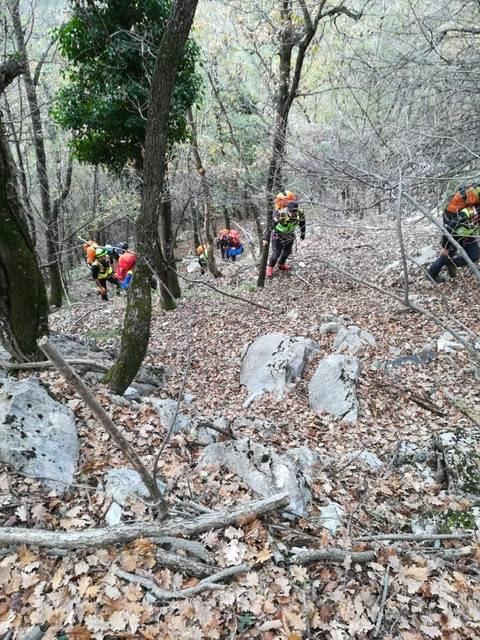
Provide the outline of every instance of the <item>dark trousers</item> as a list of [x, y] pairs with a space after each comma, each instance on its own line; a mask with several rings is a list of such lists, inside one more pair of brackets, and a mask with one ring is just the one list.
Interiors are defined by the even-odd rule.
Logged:
[[295, 238], [283, 239], [282, 240], [281, 236], [272, 237], [272, 238], [272, 252], [268, 262], [269, 266], [274, 267], [277, 263], [280, 265], [284, 265], [292, 250]]
[[[457, 251], [454, 246], [447, 256], [441, 255], [429, 266], [429, 273], [432, 278], [436, 278], [440, 272], [442, 268], [446, 266], [450, 270], [467, 265], [466, 261], [462, 255], [456, 255]], [[463, 246], [463, 248], [472, 262], [477, 262], [480, 258], [480, 247], [477, 240]]]

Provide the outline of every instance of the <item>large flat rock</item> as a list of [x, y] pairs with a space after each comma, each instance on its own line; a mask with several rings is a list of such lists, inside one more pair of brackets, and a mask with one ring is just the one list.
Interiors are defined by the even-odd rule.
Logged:
[[43, 484], [62, 493], [71, 483], [76, 469], [79, 447], [74, 415], [72, 411], [52, 398], [36, 379], [27, 379], [19, 381], [6, 380], [0, 390], [0, 461], [12, 466], [16, 470], [30, 477], [42, 479]]

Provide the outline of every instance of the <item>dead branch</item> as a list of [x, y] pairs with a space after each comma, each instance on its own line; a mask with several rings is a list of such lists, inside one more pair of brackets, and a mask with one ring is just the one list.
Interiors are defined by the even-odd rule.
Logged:
[[97, 417], [104, 428], [121, 450], [132, 465], [140, 475], [149, 492], [152, 499], [159, 507], [160, 514], [165, 517], [168, 511], [166, 502], [161, 496], [156, 483], [133, 448], [115, 425], [110, 417], [98, 401], [78, 375], [65, 361], [45, 336], [37, 343], [40, 348], [54, 365], [58, 371], [69, 383], [80, 396]]
[[178, 277], [187, 282], [193, 284], [198, 284], [209, 288], [222, 295], [254, 306], [267, 311], [271, 311], [271, 309], [261, 304], [234, 294], [228, 293], [210, 284], [210, 283], [195, 279], [190, 279], [182, 275], [173, 269], [169, 266], [168, 268], [175, 272]]
[[399, 541], [412, 541], [412, 542], [436, 540], [458, 540], [467, 539], [473, 537], [473, 533], [455, 534], [397, 534], [394, 533], [390, 534], [382, 534], [370, 536], [361, 536], [354, 539], [356, 541], [382, 541], [386, 540]]
[[[215, 567], [205, 563], [157, 548], [155, 554], [158, 563], [176, 572], [194, 576], [199, 578], [203, 578], [210, 575], [215, 571]], [[184, 541], [188, 543], [190, 541]]]
[[[0, 368], [8, 370], [40, 370], [52, 368], [56, 368], [53, 362], [47, 361], [31, 362], [19, 363], [0, 360]], [[109, 370], [109, 367], [100, 363], [86, 359], [67, 359], [65, 364], [85, 367], [92, 371], [98, 371], [105, 372]]]
[[379, 604], [379, 610], [377, 616], [374, 630], [373, 637], [379, 637], [384, 615], [384, 609], [387, 596], [388, 592], [389, 582], [389, 577], [390, 567], [387, 565], [384, 576], [383, 587], [382, 593]]
[[0, 528], [0, 547], [14, 545], [32, 545], [42, 547], [62, 549], [72, 549], [94, 547], [104, 547], [114, 544], [126, 543], [139, 538], [161, 538], [165, 536], [188, 537], [202, 533], [211, 529], [220, 529], [231, 525], [236, 526], [242, 526], [254, 520], [261, 515], [287, 506], [290, 500], [288, 493], [278, 493], [271, 496], [252, 501], [237, 507], [229, 511], [221, 511], [204, 514], [196, 518], [182, 518], [169, 521], [162, 524], [156, 523], [139, 523], [122, 525], [78, 531], [67, 532], [11, 527]]
[[221, 428], [209, 421], [201, 421], [197, 423], [197, 428], [206, 428], [211, 429], [223, 435], [228, 439], [236, 439], [236, 438], [231, 429], [232, 428], [226, 429]]
[[[355, 552], [336, 548], [337, 549], [296, 549], [294, 554], [288, 560], [288, 565], [304, 565], [316, 562], [329, 563], [337, 563], [342, 564], [349, 560], [353, 563], [361, 564], [371, 562], [377, 560], [377, 551], [371, 549], [359, 552]], [[413, 554], [431, 554], [447, 560], [457, 560], [463, 557], [474, 555], [475, 551], [475, 547], [470, 546], [459, 549], [454, 549], [396, 548], [395, 552], [399, 555], [403, 556]], [[410, 541], [414, 536], [404, 538], [400, 537], [395, 538], [393, 533], [390, 539], [396, 539], [404, 541]], [[419, 539], [426, 540], [434, 540], [440, 538], [433, 535], [430, 538], [418, 536]], [[447, 536], [441, 539], [458, 539], [453, 536]]]
[[314, 562], [343, 563], [350, 558], [352, 563], [366, 563], [371, 562], [376, 559], [376, 552], [372, 550], [358, 552], [354, 552], [340, 549], [305, 549], [299, 551], [288, 559], [288, 565], [301, 565], [310, 564]]
[[209, 565], [211, 562], [211, 558], [204, 545], [199, 542], [187, 540], [170, 536], [165, 536], [156, 540], [157, 543], [163, 546], [166, 546], [173, 551], [180, 549], [185, 551], [199, 558]]
[[173, 591], [161, 588], [153, 579], [126, 572], [118, 568], [114, 568], [115, 575], [129, 582], [139, 584], [151, 592], [158, 600], [167, 601], [177, 599], [183, 599], [202, 592], [206, 590], [216, 590], [223, 589], [224, 585], [219, 583], [222, 580], [247, 572], [252, 568], [248, 565], [244, 564], [227, 568], [209, 576], [209, 577], [202, 580], [195, 586], [180, 590]]

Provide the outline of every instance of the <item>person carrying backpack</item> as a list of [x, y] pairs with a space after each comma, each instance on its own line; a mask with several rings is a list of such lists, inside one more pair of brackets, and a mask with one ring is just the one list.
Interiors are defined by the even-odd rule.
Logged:
[[202, 276], [205, 272], [208, 266], [208, 254], [207, 247], [203, 245], [199, 245], [196, 250], [198, 257], [198, 261], [200, 266], [201, 272]]
[[227, 250], [229, 241], [230, 231], [229, 229], [222, 229], [219, 234], [217, 238], [217, 247], [220, 251], [222, 260], [227, 260]]
[[234, 262], [236, 261], [236, 257], [242, 254], [244, 250], [243, 244], [241, 243], [240, 238], [239, 232], [235, 230], [231, 230], [228, 237], [227, 241], [226, 256], [227, 260]]
[[[480, 251], [477, 239], [479, 235], [480, 183], [474, 182], [465, 185], [456, 190], [449, 198], [443, 214], [443, 226], [462, 247], [473, 262], [478, 262]], [[462, 255], [457, 255], [457, 249], [451, 242], [445, 234], [441, 240], [441, 250], [439, 256], [430, 266], [428, 272], [431, 278], [437, 282], [443, 282], [445, 277], [439, 272], [446, 266], [450, 277], [455, 277], [457, 267], [463, 266], [467, 264]]]
[[117, 260], [117, 264], [115, 272], [115, 277], [117, 281], [122, 289], [127, 289], [133, 276], [133, 272], [137, 259], [137, 255], [130, 251], [128, 243], [124, 242], [119, 242], [115, 249], [118, 256]]
[[91, 269], [92, 277], [97, 285], [101, 299], [106, 301], [108, 300], [107, 281], [115, 285], [117, 289], [117, 295], [119, 295], [118, 283], [113, 274], [113, 270], [107, 251], [102, 247], [96, 248], [96, 256], [91, 265]]
[[267, 228], [266, 237], [263, 243], [268, 244], [268, 234], [271, 234], [272, 253], [268, 261], [268, 265], [266, 269], [266, 275], [269, 279], [273, 276], [274, 268], [277, 264], [280, 271], [289, 271], [291, 268], [286, 262], [292, 251], [295, 239], [297, 226], [300, 228], [300, 239], [304, 241], [306, 229], [304, 213], [299, 209], [296, 197], [292, 192], [288, 192], [278, 194], [275, 201], [275, 210], [272, 217], [272, 223], [269, 230]]

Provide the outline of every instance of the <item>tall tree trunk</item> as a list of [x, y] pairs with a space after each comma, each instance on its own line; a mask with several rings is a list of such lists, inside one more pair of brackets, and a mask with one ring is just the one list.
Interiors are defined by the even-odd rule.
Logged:
[[[22, 189], [22, 200], [24, 208], [28, 221], [29, 229], [33, 244], [36, 245], [36, 228], [27, 182], [27, 176], [24, 163], [23, 156], [20, 146], [20, 141], [22, 134], [22, 130], [21, 125], [19, 134], [17, 136], [17, 131], [13, 123], [13, 117], [6, 94], [4, 97], [4, 104], [9, 123], [10, 134], [14, 142], [16, 154], [17, 166], [17, 171]], [[22, 112], [21, 106], [19, 111]]]
[[[29, 233], [25, 215], [17, 189], [16, 170], [6, 139], [3, 123], [0, 115], [0, 340], [9, 353], [17, 360], [24, 361], [38, 358], [43, 359], [37, 347], [37, 340], [48, 333], [48, 305], [44, 283], [39, 267], [32, 240]], [[0, 95], [10, 81], [24, 70], [24, 66], [11, 59], [0, 66]]]
[[62, 302], [62, 282], [57, 252], [59, 245], [58, 223], [53, 219], [52, 212], [49, 182], [42, 121], [35, 84], [30, 71], [26, 46], [19, 8], [19, 0], [9, 0], [9, 4], [18, 51], [22, 59], [27, 61], [23, 78], [29, 106], [32, 125], [32, 130], [36, 159], [36, 163], [40, 192], [42, 211], [45, 227], [48, 269], [50, 284], [50, 303], [59, 307]]
[[[316, 5], [311, 5], [315, 13], [311, 14], [305, 0], [298, 0], [303, 16], [303, 24], [299, 30], [294, 21], [292, 15], [292, 0], [278, 0], [280, 20], [278, 53], [279, 57], [278, 84], [277, 84], [275, 124], [272, 143], [272, 151], [267, 180], [267, 194], [266, 229], [270, 228], [275, 193], [283, 187], [283, 178], [282, 174], [288, 124], [289, 113], [297, 92], [307, 51], [318, 29], [319, 24], [322, 20], [343, 14], [355, 19], [359, 19], [364, 11], [357, 13], [345, 7], [343, 1], [338, 7], [332, 7], [323, 0]], [[268, 237], [263, 247], [257, 285], [262, 288], [265, 283], [265, 275], [269, 252], [270, 238]], [[292, 52], [296, 47], [296, 55], [292, 64]]]
[[[155, 240], [158, 236], [158, 211], [163, 188], [167, 142], [167, 128], [173, 88], [177, 71], [183, 55], [185, 45], [193, 20], [198, 0], [175, 0], [157, 54], [151, 85], [145, 140], [144, 173], [141, 209], [137, 222], [137, 250], [141, 257], [136, 267], [135, 277], [129, 290], [119, 357], [107, 376], [113, 391], [122, 394], [133, 380], [146, 354], [150, 335], [151, 305], [150, 270], [145, 260], [153, 257], [165, 264], [161, 250]], [[163, 297], [163, 304], [175, 309], [175, 300]], [[162, 273], [158, 273], [164, 282], [168, 281], [166, 265]], [[160, 254], [155, 256], [156, 250]]]
[[191, 201], [191, 214], [193, 233], [193, 238], [194, 250], [196, 253], [196, 249], [201, 243], [201, 241], [199, 229], [198, 210], [195, 203], [193, 199]]
[[197, 172], [200, 177], [204, 201], [204, 229], [208, 252], [208, 266], [210, 271], [215, 278], [221, 277], [222, 273], [218, 268], [216, 263], [214, 251], [214, 238], [212, 232], [213, 225], [212, 216], [212, 203], [208, 180], [206, 176], [206, 171], [203, 165], [199, 151], [198, 146], [196, 127], [191, 108], [188, 112], [188, 118], [192, 136], [192, 143], [191, 148]]
[[177, 299], [181, 297], [181, 290], [178, 278], [176, 272], [176, 265], [174, 251], [174, 244], [175, 240], [173, 232], [172, 219], [172, 210], [171, 195], [167, 178], [165, 178], [164, 198], [162, 200], [160, 221], [161, 219], [162, 241], [166, 264], [168, 265], [168, 271], [167, 286], [173, 296]]

